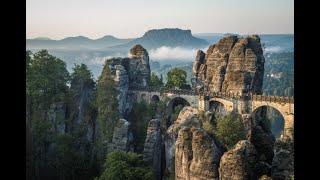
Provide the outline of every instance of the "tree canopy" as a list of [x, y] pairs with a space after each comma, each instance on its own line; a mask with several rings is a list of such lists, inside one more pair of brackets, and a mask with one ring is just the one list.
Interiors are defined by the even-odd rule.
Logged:
[[150, 86], [154, 88], [159, 88], [163, 86], [163, 84], [162, 79], [158, 77], [155, 73], [152, 73], [151, 75], [150, 82]]
[[68, 89], [67, 84], [69, 80], [69, 72], [67, 71], [65, 62], [60, 59], [49, 54], [47, 50], [41, 50], [33, 55], [33, 58], [31, 58], [31, 52], [27, 50], [27, 56], [26, 60], [27, 66], [27, 78], [26, 82], [27, 86], [27, 94], [33, 101], [40, 102], [45, 106], [49, 106], [53, 102], [57, 102], [62, 101]]
[[143, 180], [150, 180], [155, 179], [154, 174], [152, 168], [147, 165], [143, 160], [142, 155], [130, 152], [115, 151], [108, 154], [106, 160], [105, 165], [105, 169], [101, 175], [101, 176], [96, 179], [99, 180], [138, 180], [136, 179]]
[[111, 72], [108, 64], [105, 64], [101, 75], [98, 80], [97, 93], [96, 104], [98, 108], [98, 121], [102, 138], [107, 140], [110, 141], [112, 140], [113, 131], [117, 121], [119, 118], [119, 113], [117, 107], [118, 107], [117, 96], [117, 91], [115, 85], [115, 83], [111, 75]]
[[232, 148], [239, 140], [243, 140], [246, 139], [246, 133], [243, 124], [241, 120], [241, 116], [237, 114], [228, 114], [227, 116], [223, 116], [217, 117], [216, 121], [216, 125], [215, 134], [219, 141], [228, 149]]
[[186, 71], [183, 70], [178, 68], [172, 68], [167, 74], [167, 80], [166, 87], [169, 88], [175, 88], [184, 89], [182, 88], [186, 86], [186, 81], [187, 75]]

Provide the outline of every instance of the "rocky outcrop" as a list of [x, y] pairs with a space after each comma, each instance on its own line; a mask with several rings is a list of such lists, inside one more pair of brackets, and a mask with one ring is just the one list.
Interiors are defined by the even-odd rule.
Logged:
[[205, 65], [204, 66], [205, 54], [203, 51], [199, 50], [198, 49], [195, 61], [193, 63], [192, 73], [197, 77], [200, 77], [202, 79], [206, 77], [199, 76], [199, 72], [200, 73], [202, 72], [201, 67], [202, 69]]
[[192, 127], [200, 127], [200, 123], [197, 117], [199, 113], [197, 109], [189, 106], [185, 106], [180, 112], [177, 119], [168, 129], [164, 136], [165, 152], [166, 167], [166, 171], [170, 174], [174, 174], [175, 149], [175, 145], [178, 135], [179, 130], [183, 127], [185, 126]]
[[259, 36], [254, 35], [244, 38], [232, 35], [223, 38], [217, 43], [209, 47], [205, 55], [204, 62], [201, 64], [201, 57], [203, 57], [201, 51], [198, 51], [196, 59], [194, 63], [193, 70], [194, 75], [200, 80], [208, 83], [209, 89], [213, 92], [225, 92], [238, 93], [240, 94], [248, 92], [257, 93], [262, 93], [262, 85], [264, 69], [264, 58]]
[[144, 146], [143, 154], [143, 158], [148, 164], [152, 165], [153, 169], [158, 180], [161, 178], [161, 154], [162, 146], [161, 139], [160, 124], [160, 120], [158, 119], [153, 119], [149, 121], [146, 138]]
[[237, 143], [234, 147], [234, 148], [224, 153], [222, 157], [221, 156], [219, 171], [219, 179], [222, 180], [228, 179], [233, 180], [241, 180], [258, 179], [257, 175], [255, 174], [256, 154], [257, 156], [256, 151], [253, 145], [247, 140], [242, 140]]
[[113, 77], [116, 84], [116, 87], [118, 91], [118, 97], [117, 95], [118, 103], [118, 109], [120, 113], [122, 118], [127, 118], [132, 108], [132, 105], [134, 100], [133, 96], [129, 95], [128, 90], [131, 89], [144, 89], [149, 86], [150, 76], [150, 69], [148, 52], [140, 45], [136, 45], [130, 49], [129, 57], [123, 58], [111, 58], [106, 60], [106, 62], [109, 66]]
[[222, 154], [212, 138], [202, 129], [196, 128], [183, 127], [183, 128], [179, 130], [178, 137], [176, 142], [175, 157], [175, 179], [180, 180], [187, 180], [192, 179], [203, 180], [218, 179], [219, 175], [218, 171], [219, 161]]
[[115, 79], [114, 77], [115, 82], [118, 92], [118, 98], [117, 96], [118, 102], [118, 111], [122, 114], [124, 115], [127, 108], [130, 108], [129, 104], [127, 102], [127, 97], [129, 85], [129, 81], [128, 77], [127, 72], [124, 67], [125, 66], [119, 65], [115, 65]]
[[114, 129], [112, 142], [110, 147], [110, 151], [108, 152], [115, 151], [127, 151], [128, 149], [128, 135], [129, 123], [127, 120], [123, 119], [119, 119], [118, 123], [117, 124]]
[[248, 138], [250, 142], [254, 145], [259, 155], [258, 157], [259, 161], [263, 161], [268, 163], [269, 165], [270, 163], [271, 165], [274, 154], [273, 152], [275, 139], [272, 134], [273, 133], [264, 131], [261, 126], [255, 126], [254, 128], [253, 126], [251, 133]]
[[66, 129], [66, 125], [64, 120], [66, 115], [66, 104], [64, 103], [53, 103], [55, 104], [51, 104], [48, 112], [47, 115], [52, 127], [53, 132], [60, 134], [64, 134]]
[[128, 60], [128, 64], [127, 69], [129, 77], [129, 85], [134, 88], [136, 87], [143, 88], [148, 87], [148, 86], [150, 79], [150, 69], [148, 52], [139, 44], [134, 46], [134, 47], [130, 49], [130, 59]]
[[294, 145], [292, 140], [290, 139], [277, 139], [276, 143], [275, 144], [275, 154], [272, 163], [272, 170], [271, 174], [273, 179], [290, 180], [294, 175]]

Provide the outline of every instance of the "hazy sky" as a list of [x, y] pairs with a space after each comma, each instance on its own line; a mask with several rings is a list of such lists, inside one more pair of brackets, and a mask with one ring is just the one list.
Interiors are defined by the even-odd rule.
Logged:
[[120, 38], [130, 38], [142, 36], [144, 32], [150, 29], [167, 28], [173, 28], [191, 29], [192, 33], [204, 33], [215, 32], [220, 33], [259, 34], [268, 33], [272, 34], [279, 33], [294, 33], [294, 5], [293, 0], [27, 0], [26, 28], [27, 38], [44, 37], [48, 37], [54, 39], [61, 39], [65, 37], [82, 35], [91, 38], [97, 38], [107, 35], [113, 35]]

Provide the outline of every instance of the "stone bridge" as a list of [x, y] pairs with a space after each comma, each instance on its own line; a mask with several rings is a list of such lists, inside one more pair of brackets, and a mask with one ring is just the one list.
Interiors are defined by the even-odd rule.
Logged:
[[[198, 93], [192, 90], [171, 90], [149, 89], [137, 89], [129, 91], [135, 95], [138, 102], [143, 100], [149, 103], [154, 100], [163, 100], [168, 99], [167, 107], [171, 107], [174, 102], [178, 100], [183, 100], [189, 105], [203, 111], [209, 111], [212, 103], [218, 103], [223, 106], [227, 113], [236, 112], [240, 114], [244, 117], [252, 117], [260, 108], [265, 107], [271, 107], [277, 110], [282, 116], [284, 120], [284, 127], [283, 136], [293, 138], [294, 118], [294, 101], [293, 97], [268, 96], [248, 94], [241, 95], [237, 94], [229, 93], [212, 93], [204, 95], [203, 93]], [[255, 121], [252, 121], [254, 126]]]

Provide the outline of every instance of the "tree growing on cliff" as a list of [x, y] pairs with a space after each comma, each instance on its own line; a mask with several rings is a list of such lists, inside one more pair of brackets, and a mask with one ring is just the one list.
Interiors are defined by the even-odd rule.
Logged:
[[143, 161], [142, 155], [130, 152], [126, 152], [118, 151], [114, 152], [108, 153], [105, 164], [105, 168], [100, 177], [96, 178], [96, 180], [138, 180], [136, 179], [143, 180], [150, 180], [155, 179], [154, 173], [151, 167], [146, 164], [147, 163]]
[[150, 86], [153, 88], [159, 88], [163, 86], [163, 83], [161, 79], [154, 73], [151, 74], [150, 82]]
[[187, 86], [186, 81], [187, 75], [186, 71], [183, 70], [178, 68], [172, 68], [167, 74], [167, 80], [166, 87], [169, 88], [177, 88], [182, 89]]
[[96, 105], [98, 109], [98, 116], [97, 118], [98, 120], [100, 137], [104, 140], [106, 140], [110, 142], [112, 140], [113, 132], [115, 126], [119, 118], [117, 97], [117, 92], [113, 78], [108, 64], [105, 64], [102, 73], [99, 78], [98, 82], [97, 91]]
[[223, 117], [217, 117], [216, 121], [216, 125], [215, 134], [217, 138], [227, 149], [231, 149], [239, 140], [244, 140], [246, 137], [246, 133], [244, 127], [241, 120], [241, 116], [237, 114], [228, 114], [227, 116]]
[[133, 106], [132, 110], [130, 114], [131, 122], [131, 127], [133, 135], [133, 140], [135, 152], [141, 153], [143, 151], [146, 135], [148, 124], [151, 119], [154, 118], [156, 112], [155, 111], [155, 104], [149, 104], [143, 101], [138, 103], [134, 103]]
[[87, 126], [91, 123], [91, 126], [96, 117], [96, 109], [94, 105], [96, 87], [94, 79], [92, 74], [88, 68], [85, 64], [76, 65], [73, 69], [73, 73], [71, 75], [71, 79], [69, 97], [70, 111], [71, 115], [70, 116], [73, 126], [77, 126], [81, 123]]

